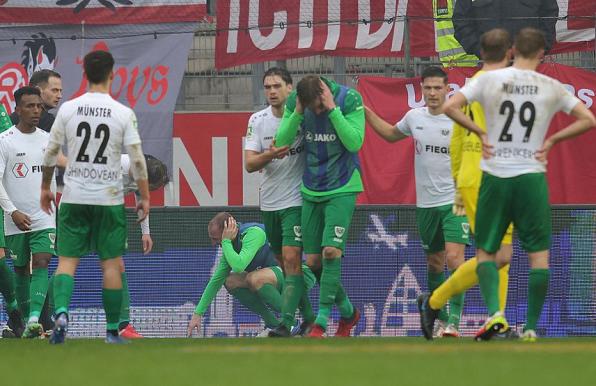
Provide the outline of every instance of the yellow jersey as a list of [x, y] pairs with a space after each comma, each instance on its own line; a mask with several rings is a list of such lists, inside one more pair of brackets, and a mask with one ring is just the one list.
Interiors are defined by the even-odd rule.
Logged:
[[[480, 162], [482, 158], [482, 144], [479, 137], [455, 122], [450, 143], [451, 169], [454, 180], [457, 188], [479, 188], [481, 181], [482, 172], [480, 168]], [[476, 101], [463, 107], [462, 110], [481, 128], [486, 132], [486, 124], [484, 112], [482, 105]], [[479, 71], [473, 76], [475, 77], [486, 71]]]

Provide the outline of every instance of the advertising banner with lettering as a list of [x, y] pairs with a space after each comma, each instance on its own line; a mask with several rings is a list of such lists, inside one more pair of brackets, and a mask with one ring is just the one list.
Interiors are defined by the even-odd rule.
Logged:
[[[171, 167], [173, 112], [183, 76], [193, 35], [192, 33], [130, 36], [107, 39], [60, 39], [53, 36], [78, 35], [81, 28], [74, 26], [31, 26], [0, 30], [0, 101], [10, 113], [14, 108], [14, 91], [27, 84], [32, 73], [41, 69], [54, 69], [62, 75], [63, 89], [63, 100], [69, 100], [84, 93], [88, 85], [82, 69], [82, 59], [87, 52], [98, 49], [109, 50], [115, 57], [114, 80], [110, 93], [113, 97], [134, 110], [137, 115], [144, 151], [157, 157]], [[95, 28], [104, 28], [91, 26], [86, 29], [92, 35]], [[13, 41], [4, 38], [15, 35], [18, 39]]]
[[[408, 32], [410, 55], [417, 57], [436, 56], [432, 2], [427, 0], [283, 0], [219, 0], [217, 6], [216, 68], [224, 68], [244, 64], [315, 55], [370, 57], [402, 57], [406, 51], [406, 28]], [[559, 19], [556, 25], [556, 43], [551, 52], [555, 53], [594, 50], [596, 2], [581, 0], [558, 0], [559, 10]]]
[[[415, 148], [410, 138], [395, 144], [389, 144], [379, 137], [371, 128], [367, 127], [365, 142], [360, 154], [362, 163], [365, 191], [360, 197], [360, 203], [377, 204], [415, 204], [415, 188], [413, 164]], [[551, 204], [596, 204], [596, 174], [596, 159], [593, 155], [596, 141], [596, 130], [592, 130], [581, 137], [555, 145], [549, 154], [548, 175]], [[362, 94], [365, 103], [387, 121], [393, 124], [400, 120], [409, 109], [424, 106], [419, 78], [406, 79], [402, 78], [362, 77], [359, 81], [358, 89]], [[590, 109], [596, 114], [595, 97], [596, 74], [572, 67], [556, 64], [545, 64], [540, 67], [539, 71], [559, 80]], [[452, 93], [458, 90], [473, 73], [474, 69], [463, 69], [457, 68], [449, 71], [449, 85]], [[549, 133], [562, 129], [573, 120], [568, 116], [560, 112], [554, 118], [549, 129]]]

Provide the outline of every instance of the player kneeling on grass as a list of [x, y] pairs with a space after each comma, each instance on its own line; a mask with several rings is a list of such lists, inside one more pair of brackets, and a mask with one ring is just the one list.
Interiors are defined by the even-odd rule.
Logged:
[[[259, 315], [263, 320], [267, 329], [262, 336], [266, 336], [270, 329], [276, 328], [281, 323], [271, 310], [280, 312], [282, 303], [281, 291], [284, 285], [284, 275], [267, 240], [263, 225], [254, 223], [238, 224], [231, 214], [224, 212], [220, 212], [209, 222], [208, 229], [209, 236], [214, 244], [220, 244], [222, 249], [222, 257], [215, 272], [209, 281], [199, 301], [188, 327], [188, 336], [191, 337], [194, 329], [200, 332], [202, 317], [223, 284], [229, 293], [251, 311]], [[308, 290], [314, 285], [314, 277], [307, 267], [303, 267]]]

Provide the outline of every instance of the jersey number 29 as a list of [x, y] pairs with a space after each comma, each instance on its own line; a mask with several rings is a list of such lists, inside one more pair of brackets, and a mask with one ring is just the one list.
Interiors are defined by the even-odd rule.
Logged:
[[[528, 142], [530, 137], [536, 116], [536, 112], [534, 104], [532, 102], [526, 101], [521, 106], [519, 113], [519, 119], [521, 126], [526, 128], [526, 130], [523, 139], [523, 143]], [[513, 140], [512, 135], [509, 131], [510, 126], [513, 120], [515, 111], [515, 107], [512, 101], [507, 100], [502, 103], [499, 112], [502, 115], [507, 114], [506, 122], [499, 137], [499, 142], [510, 142]]]
[[[109, 131], [109, 127], [105, 124], [99, 124], [95, 130], [94, 138], [99, 139], [101, 138], [101, 143], [93, 160], [93, 163], [98, 164], [107, 164], [107, 158], [104, 153], [107, 146], [110, 134]], [[76, 158], [76, 162], [89, 162], [89, 155], [86, 153], [87, 147], [91, 138], [91, 127], [88, 122], [83, 121], [78, 125], [76, 135], [79, 137], [83, 136], [83, 142]]]

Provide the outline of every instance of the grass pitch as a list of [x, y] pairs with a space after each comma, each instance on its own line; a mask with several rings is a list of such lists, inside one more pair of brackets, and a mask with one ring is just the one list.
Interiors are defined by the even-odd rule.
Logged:
[[0, 367], [3, 385], [112, 386], [127, 385], [236, 385], [240, 386], [263, 385], [289, 386], [336, 385], [465, 386], [508, 386], [591, 385], [596, 378], [596, 338], [560, 339], [543, 339], [533, 344], [518, 342], [497, 342], [477, 343], [467, 339], [425, 341], [421, 338], [365, 338], [313, 340], [305, 339], [212, 339], [148, 339], [135, 341], [126, 346], [109, 346], [98, 340], [70, 339], [65, 345], [56, 347], [43, 340], [0, 340]]

